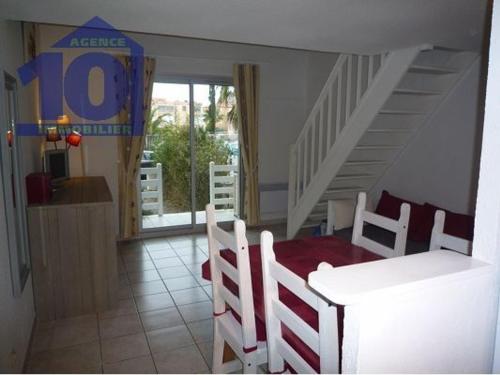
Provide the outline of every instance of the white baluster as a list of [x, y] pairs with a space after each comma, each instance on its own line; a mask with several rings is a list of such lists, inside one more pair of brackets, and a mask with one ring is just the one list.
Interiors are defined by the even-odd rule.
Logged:
[[336, 113], [335, 134], [335, 139], [338, 139], [338, 136], [340, 131], [341, 123], [340, 125], [341, 117], [342, 96], [342, 74], [343, 70], [342, 68], [341, 72], [338, 77], [337, 94], [337, 106]]
[[362, 55], [358, 55], [357, 60], [357, 79], [356, 98], [356, 106], [357, 106], [360, 100], [361, 96], [362, 84], [361, 86], [362, 74], [362, 69], [363, 57]]
[[333, 80], [332, 84], [329, 89], [328, 96], [328, 100], [327, 119], [326, 123], [327, 127], [327, 136], [325, 157], [327, 155], [331, 145], [332, 119], [332, 103], [333, 95], [332, 97], [333, 88], [332, 90], [333, 86], [334, 81]]
[[374, 59], [375, 58], [371, 54], [368, 58], [368, 80], [367, 87], [369, 87], [373, 78]]
[[352, 70], [352, 61], [353, 63], [352, 55], [348, 55], [347, 65], [347, 79], [346, 84], [347, 82], [346, 93], [346, 99], [345, 118], [345, 122], [346, 124], [350, 116], [350, 108], [351, 92]]
[[[318, 157], [317, 161], [318, 169], [319, 171], [319, 166], [320, 166], [323, 159], [323, 137], [324, 117], [324, 100], [320, 108], [319, 124], [318, 135]], [[326, 100], [328, 100], [328, 94], [325, 99]]]

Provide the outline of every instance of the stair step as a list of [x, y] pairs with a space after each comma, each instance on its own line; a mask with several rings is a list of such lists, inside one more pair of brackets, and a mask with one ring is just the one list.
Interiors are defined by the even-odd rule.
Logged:
[[364, 145], [362, 146], [357, 146], [353, 148], [356, 150], [386, 150], [399, 149], [403, 147], [400, 145]]
[[408, 71], [414, 73], [435, 74], [454, 74], [459, 73], [459, 70], [458, 70], [451, 68], [442, 67], [426, 65], [411, 65]]
[[334, 181], [339, 180], [350, 180], [357, 179], [372, 178], [376, 178], [377, 176], [378, 175], [368, 174], [355, 174], [351, 175], [339, 175], [333, 178]]
[[368, 128], [367, 133], [409, 133], [414, 131], [414, 129], [410, 129], [394, 128], [381, 128], [379, 129], [369, 129]]
[[334, 188], [328, 189], [325, 191], [325, 195], [326, 194], [344, 193], [357, 192], [364, 191], [365, 188], [364, 187], [354, 186], [355, 187], [341, 188]]
[[321, 222], [321, 220], [326, 219], [327, 213], [325, 212], [321, 213], [314, 213], [314, 212], [309, 215], [308, 220], [312, 221], [316, 221]]
[[400, 88], [399, 89], [395, 89], [392, 94], [407, 95], [438, 95], [443, 94], [439, 91], [425, 90], [414, 89], [410, 89]]
[[301, 227], [302, 228], [308, 228], [315, 227], [319, 225], [320, 225], [321, 222], [320, 221], [316, 222], [310, 221], [308, 220], [307, 219]]
[[412, 110], [400, 110], [388, 109], [384, 109], [379, 111], [379, 114], [399, 115], [425, 115], [426, 113], [427, 112]]
[[348, 161], [343, 165], [346, 166], [368, 166], [379, 165], [383, 165], [387, 164], [387, 162], [382, 160], [374, 160], [370, 161]]

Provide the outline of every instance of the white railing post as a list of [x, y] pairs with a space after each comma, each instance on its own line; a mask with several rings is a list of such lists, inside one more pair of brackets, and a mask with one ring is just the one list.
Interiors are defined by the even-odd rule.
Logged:
[[162, 170], [162, 166], [161, 162], [156, 164], [157, 171], [157, 175], [156, 175], [158, 182], [157, 188], [158, 194], [157, 203], [158, 201], [158, 215], [161, 216], [163, 215], [163, 187]]
[[233, 194], [234, 199], [234, 203], [233, 205], [234, 209], [234, 213], [236, 217], [239, 217], [240, 202], [239, 199], [240, 194], [239, 193], [239, 175], [236, 171], [234, 174], [234, 196]]
[[295, 204], [296, 191], [295, 190], [297, 185], [296, 180], [298, 176], [296, 175], [297, 167], [296, 168], [297, 161], [297, 157], [296, 148], [294, 144], [289, 147], [289, 173], [288, 196], [288, 212], [292, 212], [293, 208], [294, 208]]
[[215, 164], [212, 160], [209, 164], [209, 202], [215, 206], [215, 193], [214, 168]]

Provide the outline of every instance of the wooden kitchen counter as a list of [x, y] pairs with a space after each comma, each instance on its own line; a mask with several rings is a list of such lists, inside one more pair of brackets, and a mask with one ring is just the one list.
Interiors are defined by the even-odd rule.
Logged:
[[28, 206], [28, 220], [35, 301], [37, 318], [42, 321], [57, 319], [107, 310], [116, 305], [118, 294], [117, 256], [115, 230], [114, 206], [111, 193], [104, 177], [79, 177], [66, 180], [54, 193], [51, 201], [45, 204]]

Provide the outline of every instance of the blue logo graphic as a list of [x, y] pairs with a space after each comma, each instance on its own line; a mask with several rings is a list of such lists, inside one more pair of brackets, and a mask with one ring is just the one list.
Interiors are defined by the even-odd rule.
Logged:
[[[89, 21], [54, 44], [51, 51], [41, 53], [18, 69], [19, 77], [24, 87], [37, 79], [41, 124], [16, 124], [17, 135], [30, 136], [46, 134], [46, 128], [53, 127], [56, 120], [64, 114], [64, 103], [77, 116], [85, 120], [84, 124], [71, 124], [71, 128], [60, 129], [64, 132], [75, 130], [84, 135], [106, 135], [113, 136], [120, 135], [131, 136], [143, 134], [144, 63], [143, 59], [144, 51], [142, 46], [97, 16]], [[89, 77], [92, 70], [98, 68], [103, 74], [103, 94], [101, 103], [92, 103], [89, 94]], [[126, 123], [105, 123], [117, 115], [124, 107], [128, 107]], [[64, 71], [64, 53], [65, 49], [83, 51], [74, 57]], [[90, 52], [84, 52], [86, 48]]]

